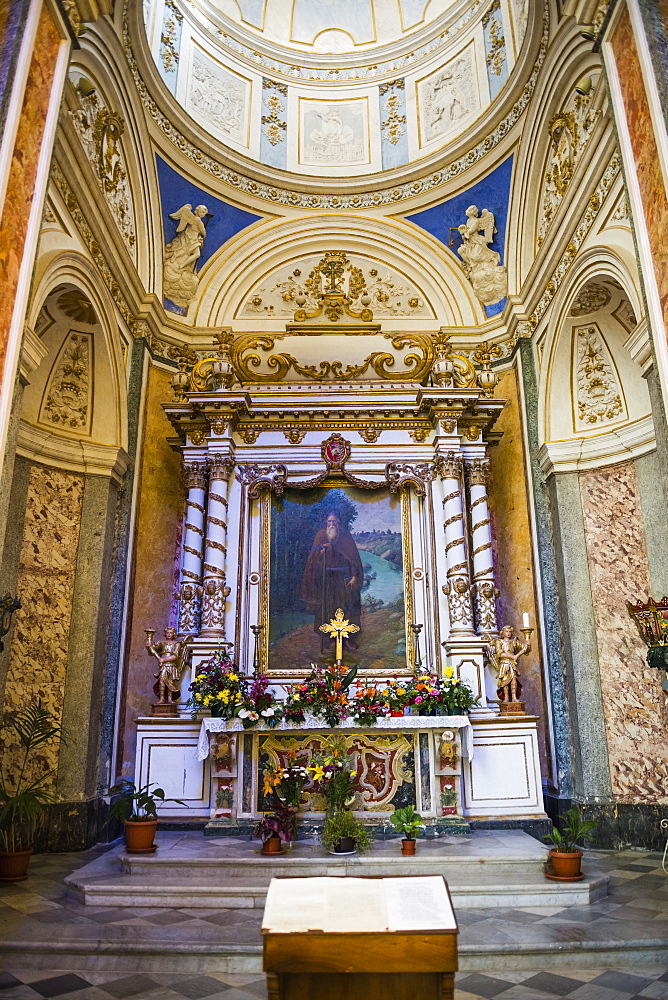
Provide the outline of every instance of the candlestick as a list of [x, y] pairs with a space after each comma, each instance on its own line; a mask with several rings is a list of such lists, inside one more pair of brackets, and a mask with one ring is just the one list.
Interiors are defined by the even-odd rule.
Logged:
[[529, 628], [530, 626], [530, 620], [528, 612], [524, 612], [523, 615], [523, 628]]
[[146, 637], [146, 640], [147, 644], [152, 644], [153, 635], [154, 635], [156, 630], [154, 629], [144, 629]]
[[252, 668], [254, 676], [258, 675], [260, 666], [259, 655], [259, 639], [260, 635], [263, 630], [263, 626], [255, 624], [250, 626], [254, 636], [254, 650]]

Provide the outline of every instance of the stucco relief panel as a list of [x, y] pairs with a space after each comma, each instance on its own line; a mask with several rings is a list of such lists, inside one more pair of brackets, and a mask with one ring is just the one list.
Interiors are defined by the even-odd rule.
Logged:
[[[35, 464], [30, 473], [17, 588], [23, 607], [15, 613], [6, 688], [5, 710], [16, 710], [39, 700], [59, 718], [62, 711], [68, 655], [70, 622], [76, 569], [80, 519], [84, 485], [82, 476]], [[39, 756], [49, 769], [57, 764], [57, 750], [46, 747]]]
[[201, 124], [212, 129], [216, 135], [225, 141], [232, 141], [243, 146], [249, 146], [249, 111], [251, 86], [250, 81], [230, 72], [219, 63], [205, 54], [202, 50], [195, 45], [192, 52], [191, 71], [186, 94], [187, 109]]
[[420, 146], [424, 146], [443, 138], [449, 134], [461, 132], [481, 110], [481, 98], [474, 41], [436, 72], [417, 82], [418, 126]]
[[368, 97], [354, 99], [325, 101], [301, 98], [299, 102], [299, 165], [321, 165], [338, 167], [357, 164], [368, 164], [371, 158], [369, 127]]
[[668, 801], [668, 724], [661, 684], [661, 673], [647, 666], [644, 647], [625, 610], [625, 598], [645, 598], [650, 591], [644, 530], [634, 463], [626, 463], [604, 470], [581, 473], [580, 484], [587, 553], [592, 590], [604, 713], [613, 791], [616, 799], [626, 802]]
[[620, 381], [614, 362], [596, 322], [573, 328], [573, 386], [572, 397], [575, 401], [574, 430], [587, 430], [624, 419], [628, 416]]

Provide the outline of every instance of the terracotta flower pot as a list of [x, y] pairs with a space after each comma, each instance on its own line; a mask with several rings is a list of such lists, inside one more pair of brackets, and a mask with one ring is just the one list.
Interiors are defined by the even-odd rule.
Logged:
[[399, 711], [390, 711], [390, 713], [389, 713], [391, 717], [403, 717], [404, 713], [403, 709]]
[[30, 858], [33, 852], [32, 848], [14, 852], [4, 852], [0, 851], [0, 880], [4, 881], [15, 880], [22, 880], [26, 878]]
[[154, 844], [154, 838], [159, 820], [141, 821], [126, 820], [124, 824], [125, 830], [125, 838], [126, 848], [129, 853], [147, 853], [156, 851], [158, 846]]
[[581, 860], [583, 852], [579, 849], [571, 853], [564, 853], [551, 849], [549, 853], [552, 869], [551, 873], [555, 878], [572, 879], [579, 877], [581, 866]]
[[415, 855], [416, 851], [416, 839], [402, 839], [402, 855], [409, 856]]
[[278, 835], [274, 835], [263, 841], [261, 853], [265, 855], [273, 855], [282, 853], [281, 839]]

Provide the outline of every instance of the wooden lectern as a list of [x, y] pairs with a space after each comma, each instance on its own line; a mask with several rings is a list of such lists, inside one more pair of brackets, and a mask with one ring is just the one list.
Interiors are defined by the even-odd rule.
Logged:
[[454, 1000], [454, 973], [457, 969], [457, 925], [447, 885], [442, 876], [356, 877], [275, 878], [270, 882], [263, 922], [263, 967], [267, 977], [269, 1000]]

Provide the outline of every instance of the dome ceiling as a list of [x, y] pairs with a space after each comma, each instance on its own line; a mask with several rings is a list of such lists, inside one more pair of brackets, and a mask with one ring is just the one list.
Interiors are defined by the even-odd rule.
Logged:
[[164, 82], [192, 119], [212, 138], [233, 151], [272, 168], [311, 177], [360, 177], [405, 166], [440, 152], [466, 133], [499, 97], [512, 76], [527, 25], [529, 0], [417, 0], [150, 0], [145, 7], [145, 22], [152, 54]]

